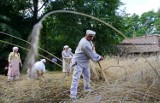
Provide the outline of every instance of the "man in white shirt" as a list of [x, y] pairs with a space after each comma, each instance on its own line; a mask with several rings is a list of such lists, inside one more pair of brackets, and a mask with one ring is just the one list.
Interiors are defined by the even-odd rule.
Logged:
[[71, 99], [76, 99], [77, 93], [78, 84], [81, 74], [83, 74], [84, 88], [84, 90], [89, 91], [90, 89], [90, 70], [89, 63], [90, 59], [93, 61], [97, 62], [103, 60], [103, 57], [96, 53], [93, 47], [93, 45], [92, 41], [96, 33], [95, 32], [91, 30], [87, 30], [86, 33], [85, 37], [82, 38], [79, 43], [77, 47], [74, 55], [73, 56], [72, 61], [72, 65], [74, 68], [73, 74], [71, 87], [70, 90], [70, 95]]
[[[44, 62], [45, 64], [46, 62], [46, 60], [45, 59], [41, 59], [41, 60], [36, 62], [33, 67], [31, 71], [32, 71], [32, 72], [31, 76], [35, 79], [37, 79], [42, 76], [43, 76], [43, 75], [46, 71]], [[28, 78], [29, 76], [29, 70], [31, 69], [28, 69], [27, 74], [28, 72]]]

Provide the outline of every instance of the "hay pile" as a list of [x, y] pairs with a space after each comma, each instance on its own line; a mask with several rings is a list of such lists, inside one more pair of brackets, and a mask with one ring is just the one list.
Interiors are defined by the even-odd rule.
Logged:
[[76, 101], [79, 103], [113, 103], [129, 103], [127, 102], [134, 103], [142, 103], [140, 102], [149, 103], [155, 103], [159, 101], [160, 101], [160, 90], [158, 85], [150, 86], [145, 85], [141, 84], [135, 84], [127, 82], [123, 82], [125, 83], [117, 83], [105, 86], [107, 85], [104, 84], [96, 88], [87, 96], [85, 98], [81, 98], [81, 99]]
[[[160, 102], [160, 78], [157, 76], [160, 75], [160, 71], [159, 66], [160, 68], [160, 62], [159, 64], [160, 58], [157, 56], [151, 56], [147, 57], [137, 56], [139, 57], [125, 58], [121, 58], [118, 62], [118, 58], [116, 57], [108, 59], [107, 60], [107, 57], [105, 62], [101, 62], [103, 68], [106, 73], [108, 79], [110, 83], [109, 84], [105, 83], [100, 84], [97, 86], [93, 87], [93, 89], [85, 98], [81, 98], [75, 102], [82, 103], [113, 103], [111, 102], [117, 103], [121, 102], [122, 103], [129, 103], [127, 102], [135, 103], [139, 102], [146, 103]], [[99, 69], [98, 65], [96, 65], [95, 69], [99, 70]]]

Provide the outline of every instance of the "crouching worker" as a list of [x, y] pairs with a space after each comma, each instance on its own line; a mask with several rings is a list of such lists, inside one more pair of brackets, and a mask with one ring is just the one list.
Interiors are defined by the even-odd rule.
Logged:
[[27, 73], [28, 73], [27, 77], [29, 78], [31, 75], [31, 78], [36, 79], [38, 79], [43, 76], [43, 75], [46, 71], [45, 66], [46, 60], [44, 59], [40, 59], [42, 60], [38, 61], [34, 64], [32, 69], [30, 73], [30, 69], [28, 69]]

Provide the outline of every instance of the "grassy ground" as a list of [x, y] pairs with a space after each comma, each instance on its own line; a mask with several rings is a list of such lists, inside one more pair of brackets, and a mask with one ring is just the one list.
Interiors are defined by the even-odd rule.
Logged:
[[[157, 77], [160, 75], [160, 69], [159, 56], [151, 56], [146, 58], [140, 57], [124, 58], [119, 59], [119, 61], [117, 57], [112, 58], [106, 57], [106, 60], [100, 62], [109, 82], [108, 84], [101, 80], [94, 80], [95, 75], [92, 73], [92, 81], [91, 79], [92, 91], [87, 94], [83, 91], [83, 82], [84, 81], [80, 80], [78, 91], [78, 100], [75, 101], [78, 103], [121, 103], [119, 102], [126, 103], [155, 103], [160, 102], [160, 78]], [[71, 101], [69, 98], [69, 91], [71, 83], [71, 75], [64, 77], [64, 74], [61, 72], [47, 72], [41, 80], [27, 80], [25, 74], [21, 75], [19, 80], [11, 82], [7, 82], [7, 77], [0, 75], [0, 103], [70, 103]], [[91, 66], [94, 68], [99, 69], [98, 65]]]
[[42, 80], [28, 80], [26, 79], [26, 75], [21, 75], [20, 80], [9, 82], [7, 82], [7, 77], [5, 76], [0, 76], [0, 91], [1, 95], [0, 99], [0, 103], [36, 103], [42, 103], [47, 102], [45, 103], [50, 103], [58, 101], [62, 101], [69, 98], [69, 91], [71, 80], [71, 76], [64, 77], [64, 74], [60, 72], [47, 72], [44, 76], [46, 77], [42, 78], [40, 79]]

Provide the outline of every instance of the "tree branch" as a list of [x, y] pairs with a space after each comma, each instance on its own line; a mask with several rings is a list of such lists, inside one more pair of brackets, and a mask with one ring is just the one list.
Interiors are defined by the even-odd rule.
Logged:
[[[31, 6], [30, 9], [33, 13], [34, 12]], [[31, 0], [29, 0], [30, 5], [31, 4]]]
[[48, 2], [48, 0], [46, 0], [43, 4], [38, 10], [39, 12]]

